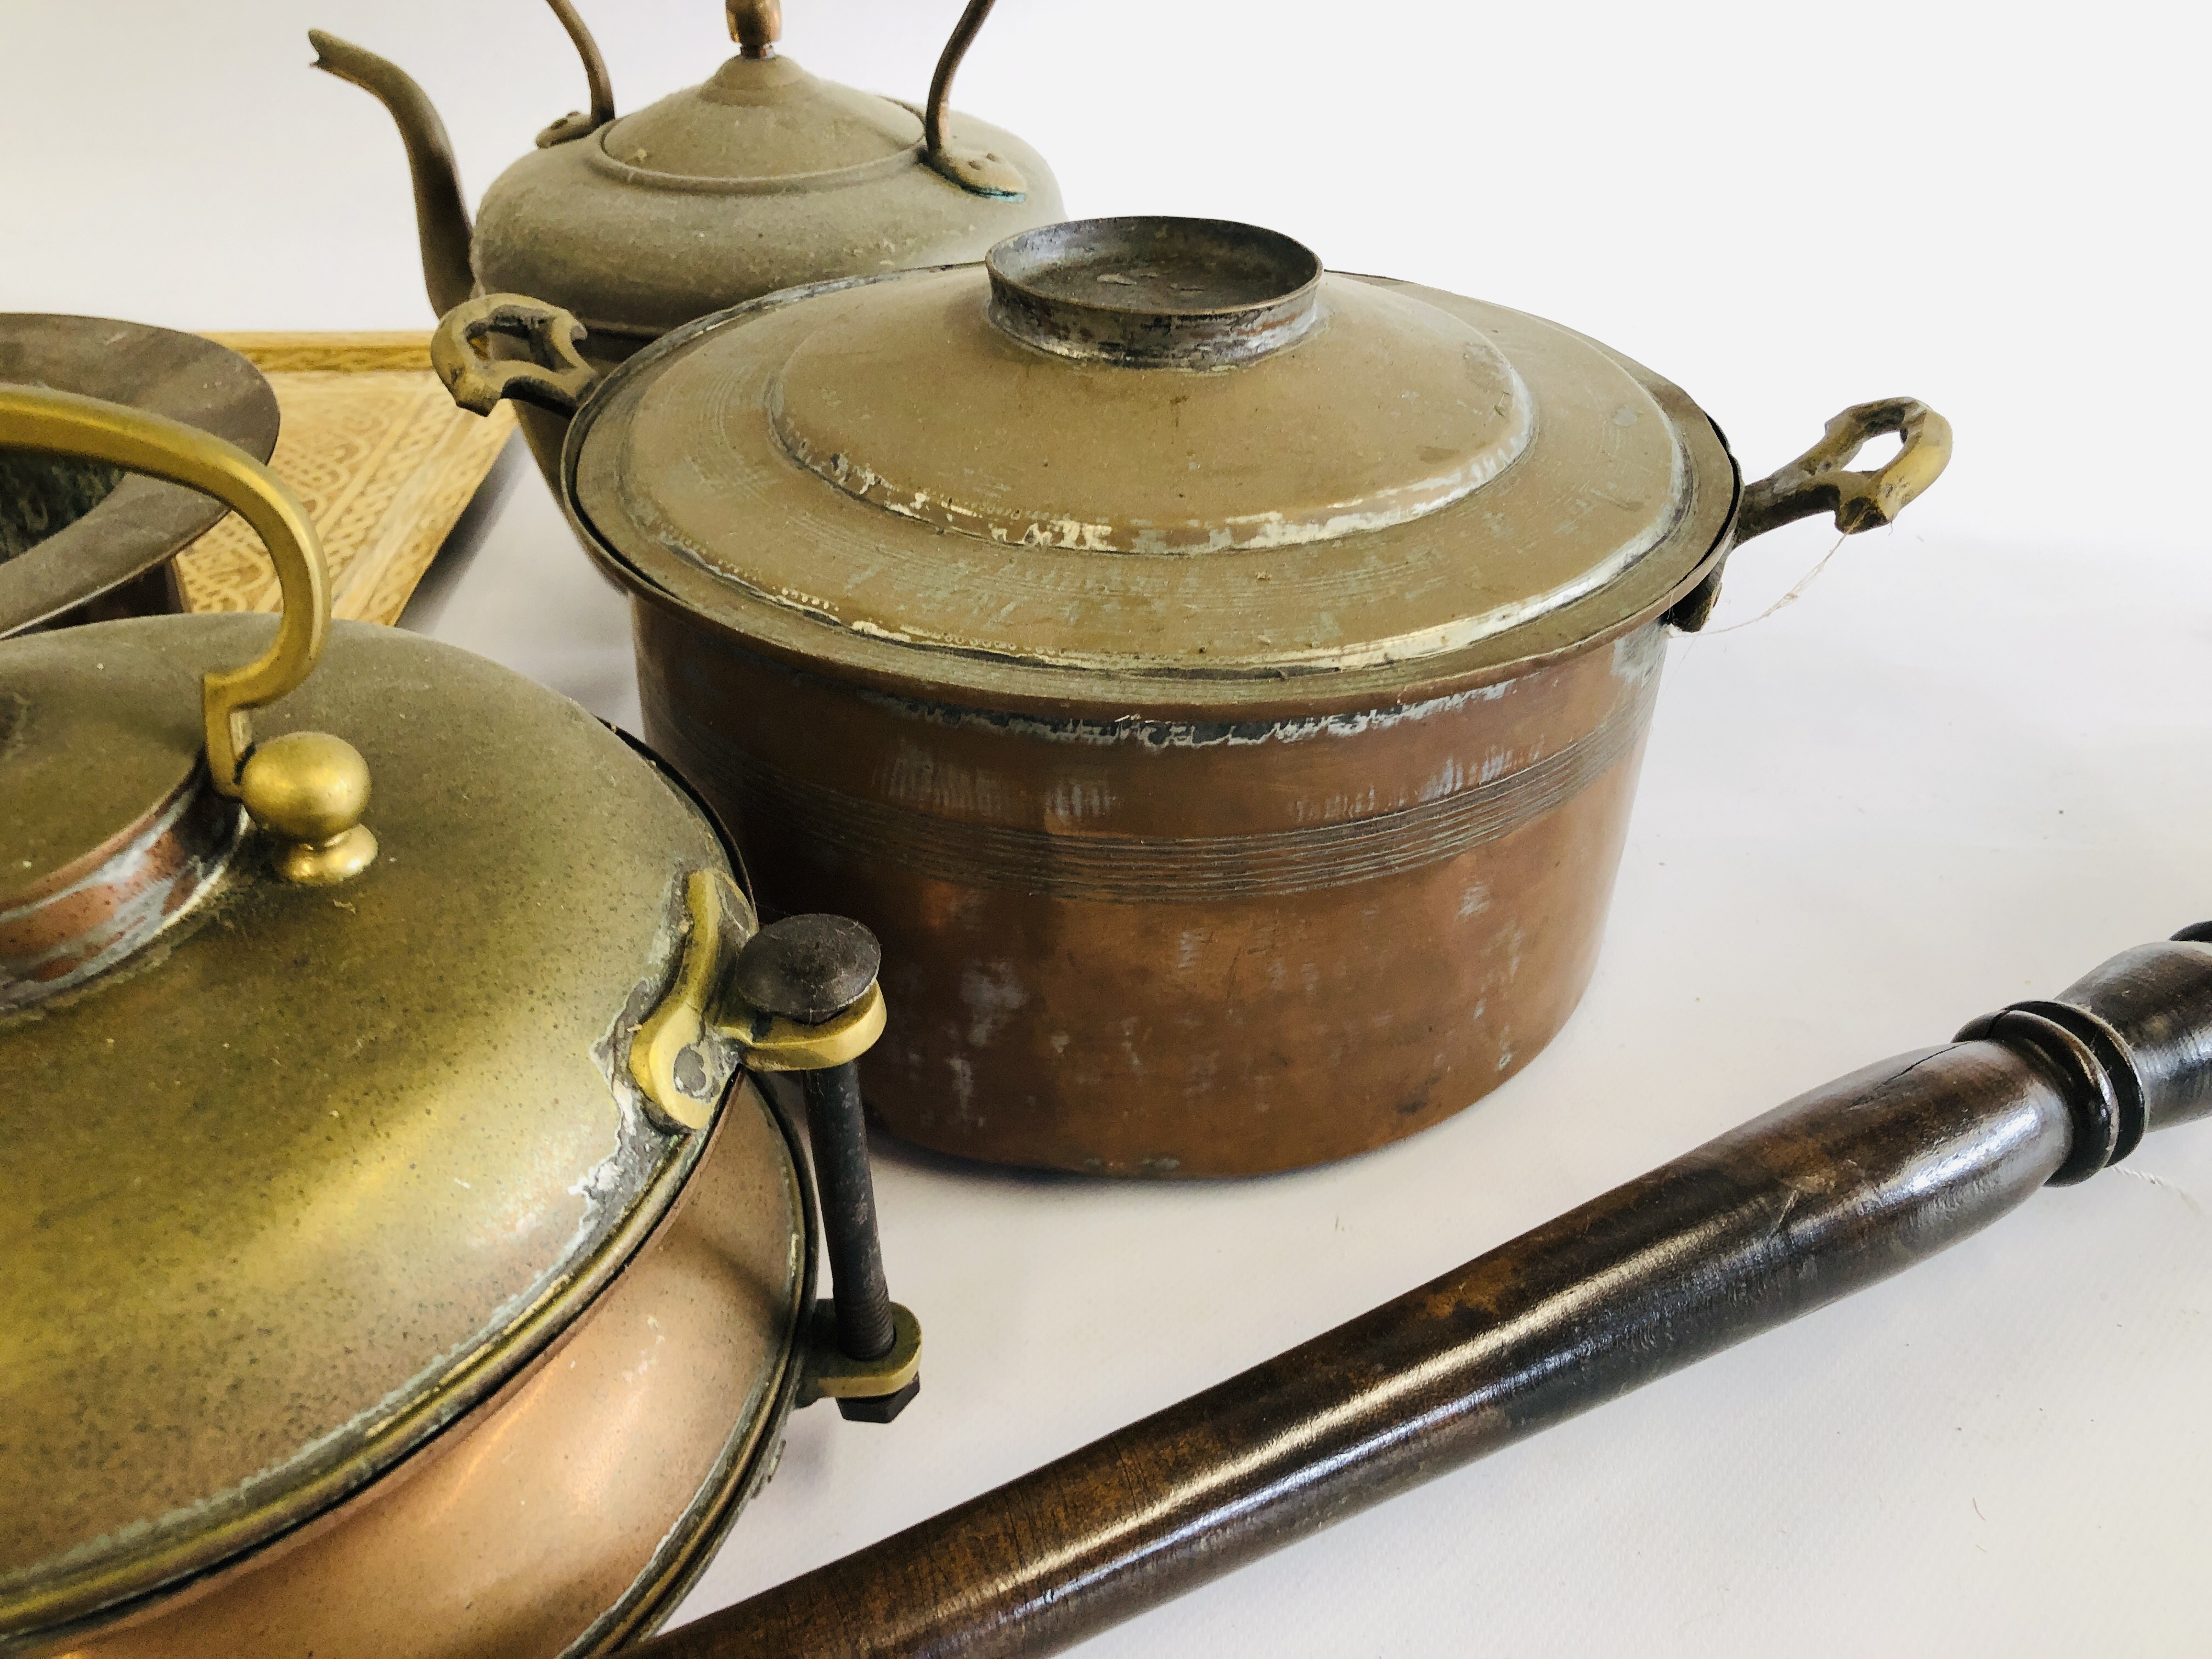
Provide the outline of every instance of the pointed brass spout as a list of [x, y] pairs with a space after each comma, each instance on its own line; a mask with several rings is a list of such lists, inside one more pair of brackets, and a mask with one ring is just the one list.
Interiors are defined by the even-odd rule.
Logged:
[[[313, 66], [365, 89], [384, 104], [401, 133], [412, 176], [426, 290], [434, 311], [441, 317], [472, 295], [476, 286], [470, 255], [472, 231], [449, 140], [441, 119], [420, 85], [393, 63], [323, 31], [311, 28], [308, 38], [319, 54]], [[595, 42], [570, 0], [548, 0], [548, 4], [571, 39], [586, 70], [591, 108], [563, 116], [538, 134], [536, 143], [542, 149], [581, 138], [615, 119], [615, 106], [607, 70]]]
[[470, 297], [475, 283], [469, 256], [472, 231], [447, 131], [441, 118], [419, 85], [396, 64], [321, 30], [309, 30], [309, 40], [319, 54], [313, 66], [365, 89], [384, 104], [400, 131], [412, 176], [425, 286], [433, 309], [441, 315]]

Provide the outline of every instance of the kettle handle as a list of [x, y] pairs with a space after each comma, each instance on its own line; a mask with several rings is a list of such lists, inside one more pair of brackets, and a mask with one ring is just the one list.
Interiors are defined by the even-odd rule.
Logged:
[[[1888, 524], [1943, 473], [1952, 452], [1952, 429], [1946, 418], [1917, 398], [1896, 398], [1851, 406], [1827, 422], [1821, 439], [1801, 455], [1742, 491], [1729, 549], [1797, 519], [1832, 511], [1838, 531], [1850, 535]], [[1667, 620], [1684, 632], [1702, 629], [1717, 602], [1726, 553], [1698, 585], [1668, 613]], [[1870, 439], [1885, 433], [1899, 434], [1903, 447], [1883, 465], [1871, 471], [1848, 471], [1848, 465]]]
[[550, 148], [588, 136], [614, 120], [616, 112], [611, 82], [602, 53], [571, 0], [548, 0], [549, 5], [571, 40], [586, 74], [589, 110], [582, 112], [572, 111], [550, 124], [535, 137], [536, 148]]
[[[576, 349], [588, 331], [569, 312], [526, 295], [502, 293], [483, 295], [458, 305], [441, 318], [430, 343], [431, 365], [458, 405], [479, 415], [488, 415], [503, 398], [528, 403], [561, 415], [570, 415], [602, 375]], [[513, 360], [494, 359], [479, 353], [478, 343], [495, 335], [520, 340], [529, 347], [530, 357]]]
[[1018, 167], [1000, 155], [956, 144], [948, 139], [945, 128], [949, 114], [951, 82], [965, 55], [992, 9], [994, 0], [969, 0], [941, 53], [933, 74], [924, 115], [927, 161], [933, 169], [973, 194], [1019, 200], [1026, 195], [1027, 181]]
[[327, 734], [295, 732], [257, 749], [252, 738], [248, 711], [288, 695], [312, 672], [328, 640], [331, 618], [328, 574], [317, 532], [297, 495], [270, 471], [237, 447], [191, 425], [148, 411], [64, 392], [25, 386], [0, 386], [0, 446], [93, 460], [185, 486], [213, 496], [240, 514], [265, 544], [277, 572], [282, 605], [276, 638], [260, 657], [243, 666], [208, 671], [201, 680], [206, 758], [211, 786], [289, 843], [279, 863], [287, 879], [315, 885], [345, 879], [366, 867], [375, 855], [375, 838], [358, 823], [369, 793], [366, 764], [351, 745]]

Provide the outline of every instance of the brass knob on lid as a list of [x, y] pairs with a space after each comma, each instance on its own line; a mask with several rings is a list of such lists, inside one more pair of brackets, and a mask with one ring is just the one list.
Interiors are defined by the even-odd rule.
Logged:
[[278, 871], [286, 881], [302, 885], [330, 885], [347, 880], [373, 863], [378, 850], [375, 836], [360, 823], [370, 795], [367, 763], [353, 745], [329, 733], [297, 731], [257, 744], [243, 768], [239, 781], [240, 799], [256, 823], [286, 843], [276, 854]]
[[781, 32], [781, 0], [726, 0], [726, 14], [731, 37], [739, 44], [742, 57], [759, 60], [774, 57]]

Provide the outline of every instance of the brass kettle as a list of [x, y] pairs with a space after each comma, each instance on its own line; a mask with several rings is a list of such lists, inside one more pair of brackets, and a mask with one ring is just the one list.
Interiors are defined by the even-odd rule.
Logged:
[[[817, 78], [780, 53], [781, 0], [726, 0], [729, 26], [740, 50], [706, 82], [617, 118], [605, 63], [571, 0], [547, 0], [584, 60], [590, 107], [560, 118], [537, 136], [538, 150], [514, 163], [486, 189], [472, 228], [444, 125], [423, 90], [394, 64], [319, 30], [310, 31], [319, 68], [365, 88], [384, 103], [398, 125], [412, 172], [426, 289], [440, 315], [479, 292], [526, 292], [562, 306], [590, 330], [589, 358], [610, 368], [672, 328], [769, 292], [802, 283], [979, 258], [1001, 238], [1062, 216], [1058, 185], [1042, 158], [1015, 136], [950, 110], [951, 82], [994, 1], [969, 0], [939, 61], [925, 106], [910, 106]], [[564, 419], [534, 409], [524, 413], [523, 428], [550, 483], [555, 477]]]

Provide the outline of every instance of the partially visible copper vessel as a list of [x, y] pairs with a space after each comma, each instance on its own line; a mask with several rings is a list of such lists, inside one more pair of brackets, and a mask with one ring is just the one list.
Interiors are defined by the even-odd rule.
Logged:
[[[567, 318], [519, 296], [489, 296], [447, 316], [433, 356], [465, 404], [514, 396], [578, 410], [562, 460], [563, 498], [609, 568], [633, 590], [646, 730], [737, 828], [771, 907], [806, 910], [833, 893], [885, 939], [897, 1015], [864, 1073], [871, 1104], [893, 1131], [936, 1150], [994, 1161], [1124, 1175], [1212, 1176], [1289, 1169], [1364, 1151], [1437, 1122], [1510, 1077], [1560, 1029], [1591, 975], [1669, 627], [1702, 623], [1731, 545], [1784, 520], [1832, 509], [1847, 531], [1885, 522], [1942, 470], [1948, 427], [1905, 399], [1846, 410], [1815, 450], [1747, 491], [1715, 425], [1674, 386], [1581, 335], [1522, 313], [1423, 288], [1331, 273], [1287, 237], [1216, 222], [1137, 218], [1059, 225], [1012, 237], [975, 265], [787, 292], [678, 331], [597, 386]], [[1879, 473], [1844, 470], [1869, 434], [1889, 429], [1906, 441]], [[485, 360], [491, 337], [531, 342], [538, 366]]]

